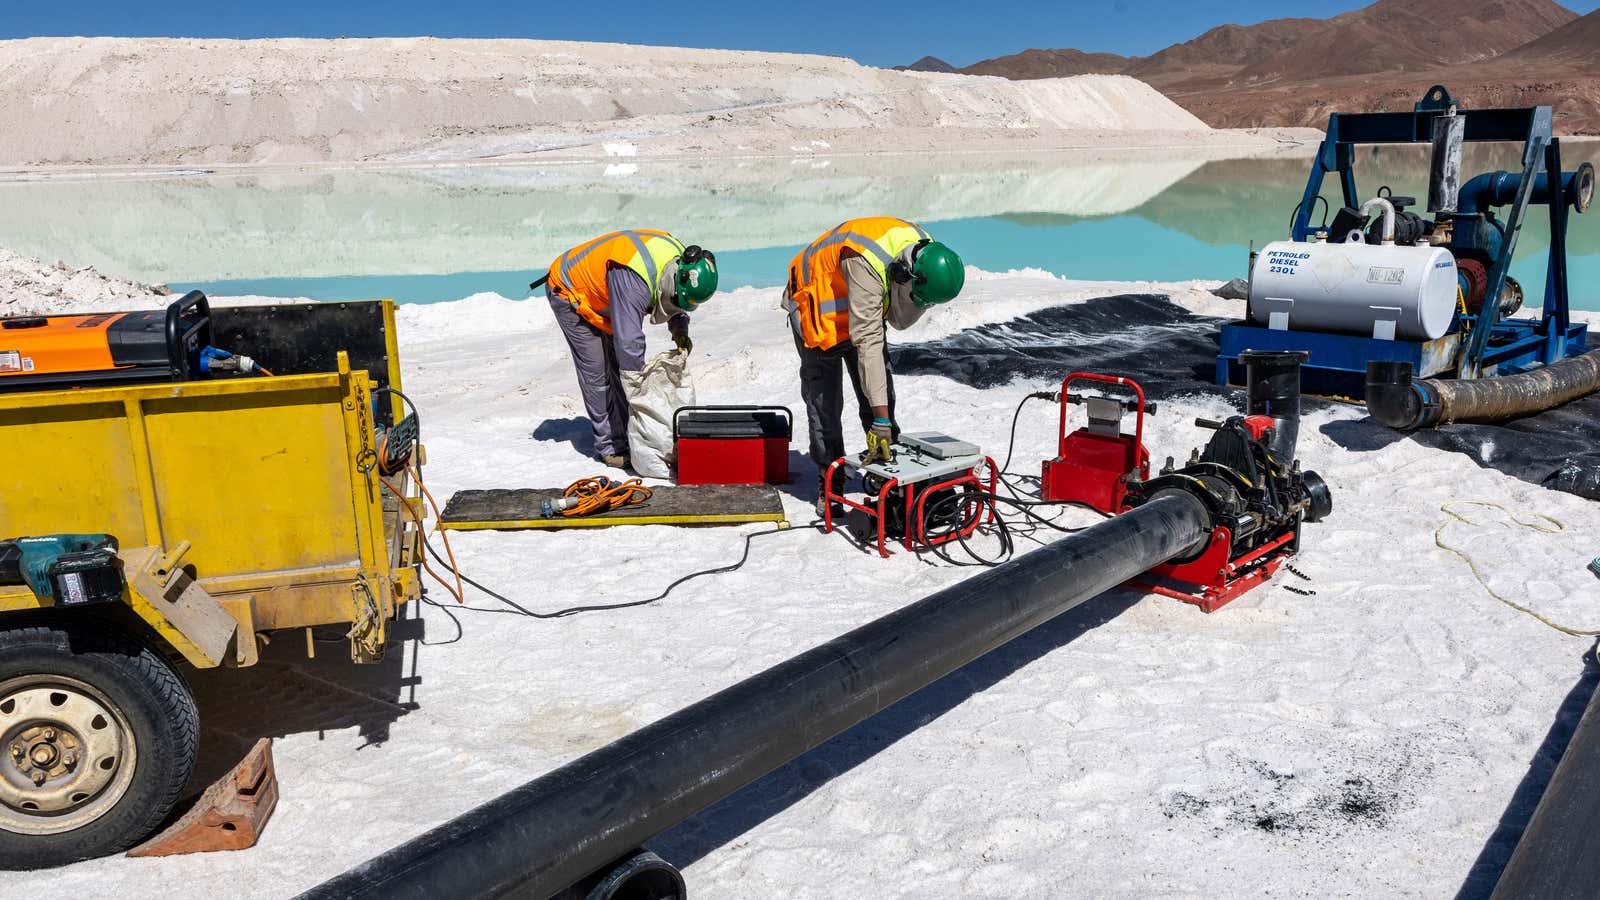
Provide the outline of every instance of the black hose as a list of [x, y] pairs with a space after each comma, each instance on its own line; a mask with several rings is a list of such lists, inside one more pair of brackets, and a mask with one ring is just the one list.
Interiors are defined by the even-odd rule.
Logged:
[[1391, 428], [1408, 430], [1455, 422], [1498, 422], [1547, 410], [1600, 390], [1600, 350], [1593, 351], [1519, 374], [1476, 379], [1433, 379], [1413, 380], [1411, 363], [1369, 362], [1365, 387], [1369, 415]]

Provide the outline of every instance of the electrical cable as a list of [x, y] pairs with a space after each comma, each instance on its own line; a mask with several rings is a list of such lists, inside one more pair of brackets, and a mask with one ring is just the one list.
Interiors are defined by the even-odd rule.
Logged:
[[[1323, 204], [1323, 214], [1319, 228], [1326, 228], [1328, 224], [1328, 218], [1330, 211], [1329, 203], [1325, 197], [1319, 194], [1313, 198], [1311, 207], [1307, 214], [1308, 224], [1311, 216], [1315, 214], [1316, 204], [1319, 199]], [[1292, 234], [1295, 221], [1304, 204], [1303, 200], [1297, 202], [1291, 213], [1289, 228]]]
[[[455, 588], [424, 559], [420, 560], [422, 567], [454, 597], [459, 605], [464, 603], [464, 589], [459, 586], [463, 579], [458, 570], [454, 568], [453, 552], [450, 552], [450, 560], [448, 564], [441, 560], [441, 565], [449, 565], [456, 580]], [[398, 498], [401, 509], [411, 518], [418, 528], [418, 532], [426, 545], [427, 539], [425, 519], [413, 510], [408, 499], [388, 478], [379, 473], [378, 478], [383, 485]], [[448, 538], [444, 537], [447, 552], [449, 552]]]
[[[412, 509], [409, 499], [385, 475], [406, 472], [414, 478], [420, 491], [433, 511], [436, 521], [443, 519], [440, 507], [425, 483], [420, 466], [415, 459], [415, 449], [420, 441], [421, 427], [420, 411], [412, 400], [402, 392], [392, 387], [383, 387], [373, 392], [374, 399], [385, 394], [392, 394], [400, 398], [410, 411], [409, 416], [385, 430], [377, 448], [378, 478], [396, 497], [402, 510], [414, 521], [424, 544], [428, 544], [425, 517]], [[440, 534], [449, 560], [448, 566], [455, 579], [453, 586], [429, 565], [426, 557], [419, 557], [419, 566], [443, 586], [459, 604], [464, 604], [464, 589], [461, 576], [447, 534], [441, 530]], [[401, 434], [402, 443], [399, 455], [391, 455], [390, 438], [397, 433]], [[409, 429], [404, 426], [408, 418], [413, 424]]]
[[[779, 528], [746, 534], [742, 556], [734, 563], [690, 573], [675, 580], [658, 594], [648, 599], [607, 604], [582, 605], [546, 612], [535, 611], [467, 576], [461, 576], [463, 581], [493, 599], [507, 605], [508, 609], [496, 609], [464, 605], [457, 608], [469, 611], [515, 615], [537, 619], [557, 619], [588, 612], [615, 610], [644, 606], [664, 600], [680, 586], [692, 580], [709, 575], [724, 574], [739, 570], [748, 562], [753, 542], [756, 538], [782, 533], [822, 529], [819, 522], [804, 526]], [[424, 537], [424, 545], [428, 553], [442, 564], [437, 552]]]

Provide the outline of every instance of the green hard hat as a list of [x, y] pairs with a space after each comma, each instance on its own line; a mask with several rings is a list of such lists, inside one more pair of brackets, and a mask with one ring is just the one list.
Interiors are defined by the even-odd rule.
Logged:
[[958, 255], [947, 246], [937, 241], [926, 243], [917, 253], [912, 267], [913, 283], [912, 296], [917, 306], [924, 308], [949, 301], [958, 295], [964, 283], [964, 266]]
[[676, 279], [675, 302], [683, 310], [692, 310], [710, 298], [716, 291], [718, 284], [718, 276], [714, 254], [696, 245], [689, 245], [679, 257]]

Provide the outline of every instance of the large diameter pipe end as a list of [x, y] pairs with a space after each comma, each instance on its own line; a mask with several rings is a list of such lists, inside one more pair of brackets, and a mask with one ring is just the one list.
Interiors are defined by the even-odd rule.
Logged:
[[1247, 350], [1239, 354], [1239, 361], [1245, 366], [1248, 400], [1247, 413], [1251, 415], [1268, 415], [1274, 420], [1274, 431], [1270, 448], [1274, 456], [1287, 465], [1296, 455], [1301, 402], [1301, 366], [1309, 360], [1309, 352], [1301, 350]]
[[686, 884], [679, 870], [651, 851], [640, 849], [606, 867], [556, 895], [550, 900], [687, 900]]
[[1369, 415], [1388, 427], [1400, 430], [1410, 430], [1433, 424], [1437, 421], [1437, 403], [1431, 401], [1425, 383], [1413, 381], [1413, 365], [1408, 362], [1370, 361], [1367, 368], [1365, 397]]
[[1576, 212], [1583, 213], [1587, 211], [1591, 205], [1595, 190], [1596, 175], [1594, 166], [1589, 162], [1584, 162], [1577, 167], [1573, 174], [1570, 187], [1572, 205]]

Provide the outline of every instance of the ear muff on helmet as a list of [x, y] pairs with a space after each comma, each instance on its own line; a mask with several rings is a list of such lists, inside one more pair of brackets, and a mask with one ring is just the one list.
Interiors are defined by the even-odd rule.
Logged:
[[[892, 282], [904, 284], [915, 281], [917, 277], [911, 264], [906, 263], [903, 259], [898, 256], [889, 263], [888, 272]], [[929, 239], [922, 239], [914, 244], [910, 255], [913, 260], [923, 247], [931, 242]]]
[[674, 302], [681, 310], [692, 311], [714, 294], [718, 283], [715, 255], [697, 245], [688, 245], [679, 256], [675, 285]]

